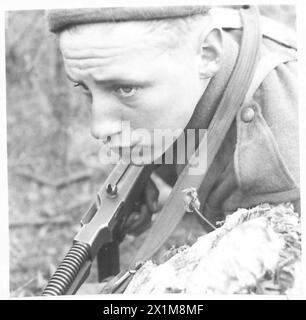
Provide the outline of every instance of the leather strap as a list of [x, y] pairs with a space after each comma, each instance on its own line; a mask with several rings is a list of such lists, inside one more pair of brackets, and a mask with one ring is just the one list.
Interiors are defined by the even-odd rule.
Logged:
[[[143, 244], [131, 264], [130, 269], [134, 269], [138, 262], [145, 261], [158, 251], [177, 226], [185, 213], [184, 204], [182, 200], [182, 190], [188, 187], [195, 187], [197, 190], [205, 181], [206, 175], [235, 117], [238, 110], [245, 100], [245, 96], [249, 88], [255, 72], [259, 56], [259, 52], [261, 40], [261, 35], [257, 8], [253, 6], [249, 8], [240, 10], [243, 27], [242, 39], [239, 53], [236, 64], [220, 103], [206, 133], [202, 139], [196, 152], [192, 156], [180, 175], [165, 205], [162, 210], [158, 215], [156, 220]], [[118, 293], [123, 292], [129, 282], [132, 278], [132, 272], [128, 271], [123, 271], [109, 283], [103, 292], [108, 293], [114, 292]], [[207, 169], [203, 174], [195, 175], [188, 174], [190, 167], [201, 149], [207, 150]]]

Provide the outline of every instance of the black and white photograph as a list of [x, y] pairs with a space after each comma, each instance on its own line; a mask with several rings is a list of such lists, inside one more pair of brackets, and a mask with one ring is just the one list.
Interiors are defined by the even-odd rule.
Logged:
[[305, 296], [302, 259], [301, 150], [299, 82], [301, 78], [297, 26], [298, 7], [294, 4], [240, 4], [214, 5], [203, 0], [196, 3], [187, 2], [145, 5], [102, 1], [100, 6], [45, 7], [5, 11], [5, 91], [6, 119], [2, 119], [6, 126], [7, 194], [8, 211], [5, 226], [8, 230], [9, 297], [13, 298], [96, 295], [153, 295], [186, 296], [195, 294], [201, 299], [210, 296], [282, 297], [286, 299]]

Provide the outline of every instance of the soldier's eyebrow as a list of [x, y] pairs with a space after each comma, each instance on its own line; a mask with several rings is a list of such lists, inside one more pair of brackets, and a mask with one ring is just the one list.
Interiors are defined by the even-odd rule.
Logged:
[[127, 77], [109, 77], [111, 78], [99, 79], [94, 79], [94, 81], [98, 84], [102, 84], [109, 85], [116, 84], [140, 86], [147, 86], [153, 83], [152, 82], [152, 81]]

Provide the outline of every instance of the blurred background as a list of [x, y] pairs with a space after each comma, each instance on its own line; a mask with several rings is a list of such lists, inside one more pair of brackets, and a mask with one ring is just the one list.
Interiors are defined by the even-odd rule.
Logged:
[[[39, 295], [64, 255], [69, 250], [73, 237], [78, 230], [80, 220], [111, 168], [101, 166], [98, 161], [99, 142], [95, 141], [89, 134], [89, 114], [83, 106], [80, 91], [73, 88], [66, 78], [55, 35], [48, 33], [44, 17], [44, 11], [6, 11], [6, 65], [8, 164], [10, 251], [10, 286], [11, 296], [28, 296]], [[295, 11], [293, 6], [260, 6], [262, 13], [282, 22], [295, 29]], [[138, 240], [130, 237], [121, 247], [121, 258], [123, 266], [140, 244]], [[90, 281], [96, 281], [96, 273], [92, 272]], [[188, 228], [195, 228], [191, 224]]]

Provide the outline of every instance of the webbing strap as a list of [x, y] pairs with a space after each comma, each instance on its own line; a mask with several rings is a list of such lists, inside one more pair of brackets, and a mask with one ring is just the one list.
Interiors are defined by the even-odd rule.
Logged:
[[[259, 23], [259, 15], [256, 7], [252, 6], [247, 9], [240, 10], [243, 27], [242, 39], [239, 53], [237, 61], [224, 94], [207, 131], [207, 136], [203, 137], [196, 152], [191, 158], [180, 175], [167, 201], [162, 210], [158, 215], [156, 220], [143, 244], [130, 265], [130, 269], [134, 269], [138, 261], [145, 261], [158, 251], [177, 226], [185, 213], [184, 204], [182, 200], [182, 190], [187, 187], [194, 187], [198, 189], [203, 182], [205, 184], [206, 174], [218, 151], [234, 119], [239, 108], [244, 101], [247, 92], [252, 80], [257, 65], [261, 40], [261, 35]], [[189, 175], [188, 171], [195, 158], [197, 153], [202, 148], [207, 149], [207, 169], [204, 173], [197, 175]], [[121, 272], [108, 286], [107, 292], [122, 292], [131, 278], [127, 276], [127, 273]], [[120, 283], [120, 290], [116, 284], [113, 291], [109, 289], [113, 283]], [[119, 282], [122, 275], [124, 279], [124, 284]]]

